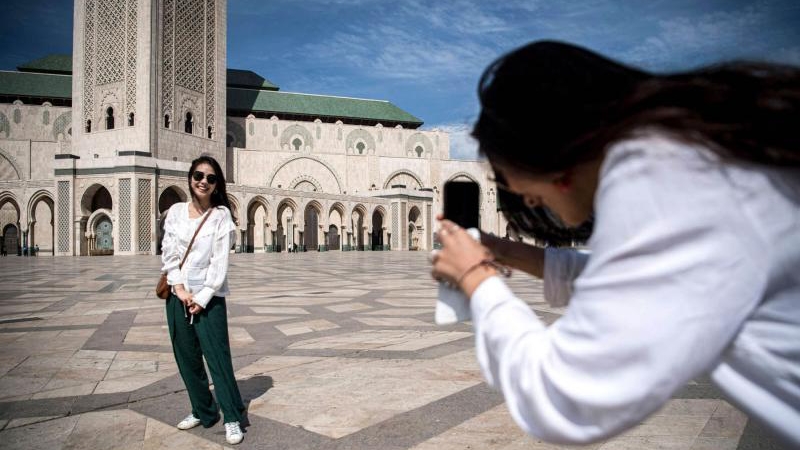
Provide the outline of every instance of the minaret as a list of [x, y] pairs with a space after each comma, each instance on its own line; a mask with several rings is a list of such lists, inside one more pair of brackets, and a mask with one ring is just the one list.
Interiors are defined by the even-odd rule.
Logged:
[[152, 254], [156, 252], [159, 200], [166, 189], [171, 198], [185, 199], [188, 195], [185, 176], [191, 160], [202, 154], [209, 154], [225, 164], [226, 0], [75, 0], [74, 8], [72, 104], [73, 136], [71, 154], [58, 155], [56, 163], [57, 254]]

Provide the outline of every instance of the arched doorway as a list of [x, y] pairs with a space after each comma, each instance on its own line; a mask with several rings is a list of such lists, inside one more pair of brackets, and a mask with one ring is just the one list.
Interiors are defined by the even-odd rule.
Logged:
[[304, 213], [304, 230], [301, 239], [302, 250], [307, 251], [309, 250], [314, 251], [318, 250], [319, 244], [318, 245], [319, 219], [319, 211], [312, 203], [306, 206]]
[[267, 227], [268, 223], [268, 215], [266, 201], [262, 197], [258, 197], [250, 203], [248, 208], [246, 245], [245, 252], [249, 253], [260, 252], [264, 252], [268, 251], [269, 240], [272, 236], [269, 236]]
[[284, 250], [288, 251], [292, 251], [295, 242], [294, 237], [294, 207], [291, 200], [285, 200], [278, 205], [276, 219], [276, 227], [275, 236], [272, 237], [275, 244], [275, 251], [280, 252]]
[[418, 250], [420, 242], [418, 230], [418, 223], [417, 223], [420, 219], [420, 210], [415, 206], [409, 211], [408, 222], [408, 250]]
[[354, 245], [356, 250], [361, 251], [365, 250], [364, 228], [365, 222], [365, 215], [366, 213], [362, 205], [358, 205], [353, 211], [351, 218], [352, 241], [352, 245]]
[[31, 221], [30, 226], [30, 245], [32, 249], [38, 246], [38, 254], [44, 253], [54, 254], [54, 201], [46, 194], [37, 194], [31, 202], [30, 217]]
[[371, 241], [372, 249], [378, 251], [383, 249], [384, 242], [383, 239], [383, 217], [379, 210], [373, 211], [372, 220], [372, 226]]
[[[81, 230], [83, 238], [80, 255], [114, 255], [114, 240], [113, 236], [114, 228], [112, 220], [112, 198], [107, 188], [97, 183], [89, 187], [84, 193], [81, 200]], [[122, 233], [121, 239], [130, 239], [130, 234]], [[130, 228], [130, 224], [123, 224], [123, 226]], [[99, 239], [102, 239], [102, 247], [100, 247]], [[101, 228], [100, 223], [105, 221]]]
[[156, 254], [158, 255], [162, 254], [161, 248], [164, 234], [164, 225], [169, 209], [175, 204], [181, 202], [186, 201], [187, 197], [178, 187], [170, 186], [163, 191], [159, 197], [158, 205], [159, 219], [157, 234], [157, 239]]
[[17, 226], [13, 224], [8, 224], [3, 228], [3, 232], [2, 249], [4, 255], [8, 254], [15, 255], [19, 254], [20, 251], [19, 234]]
[[5, 197], [0, 197], [0, 229], [3, 233], [0, 242], [0, 247], [4, 248], [6, 255], [22, 255], [22, 237], [20, 231], [20, 210], [15, 200], [11, 196]]
[[329, 250], [340, 250], [340, 237], [339, 230], [337, 226], [331, 223], [328, 230], [328, 238], [327, 245]]

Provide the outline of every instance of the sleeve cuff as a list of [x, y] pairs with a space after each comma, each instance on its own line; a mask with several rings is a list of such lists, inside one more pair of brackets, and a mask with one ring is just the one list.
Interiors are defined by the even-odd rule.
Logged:
[[169, 285], [173, 286], [179, 284], [185, 284], [182, 277], [181, 270], [177, 268], [172, 268], [174, 269], [169, 270], [167, 274], [167, 280]]
[[497, 305], [509, 298], [513, 298], [514, 295], [505, 283], [497, 276], [492, 276], [483, 281], [474, 292], [470, 300], [470, 304], [473, 320], [479, 320], [485, 317], [487, 313]]
[[200, 305], [204, 310], [208, 304], [213, 296], [215, 291], [208, 287], [204, 287], [198, 292], [193, 295], [193, 302]]

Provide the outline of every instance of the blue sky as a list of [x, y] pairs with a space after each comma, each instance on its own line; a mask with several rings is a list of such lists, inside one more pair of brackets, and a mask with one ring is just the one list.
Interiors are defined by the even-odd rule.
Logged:
[[[580, 44], [627, 63], [655, 71], [681, 70], [726, 59], [749, 58], [800, 64], [800, 0], [739, 1], [735, 0], [513, 0], [491, 1], [467, 0], [228, 0], [228, 67], [254, 70], [287, 91], [389, 100], [425, 121], [424, 129], [443, 129], [451, 132], [451, 152], [454, 157], [475, 158], [475, 148], [467, 133], [477, 113], [476, 84], [483, 69], [498, 55], [534, 39], [558, 39]], [[0, 30], [0, 69], [12, 69], [17, 65], [51, 52], [71, 52], [72, 2], [64, 0], [4, 0], [4, 20]]]

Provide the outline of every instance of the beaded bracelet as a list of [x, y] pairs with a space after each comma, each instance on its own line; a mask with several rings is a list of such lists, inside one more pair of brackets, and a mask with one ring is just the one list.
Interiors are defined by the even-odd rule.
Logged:
[[460, 276], [456, 282], [456, 286], [460, 286], [464, 278], [470, 273], [479, 267], [484, 266], [488, 266], [494, 268], [498, 273], [507, 278], [511, 276], [511, 269], [508, 267], [501, 264], [497, 263], [494, 259], [486, 258], [471, 266]]

